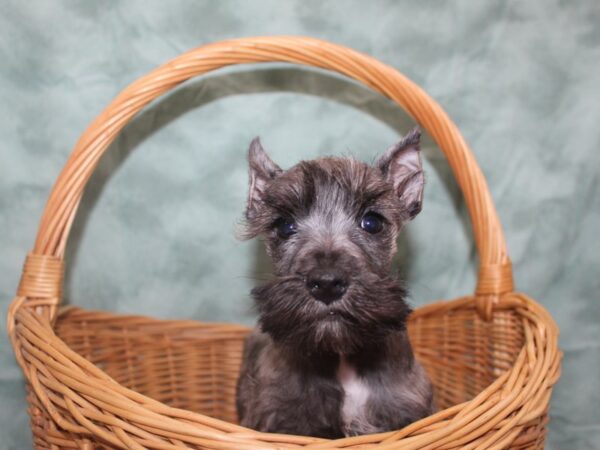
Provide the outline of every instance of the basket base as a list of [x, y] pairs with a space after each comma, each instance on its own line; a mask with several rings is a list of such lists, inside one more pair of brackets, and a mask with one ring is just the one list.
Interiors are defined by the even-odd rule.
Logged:
[[[523, 390], [516, 383], [526, 382], [527, 358], [535, 356], [525, 350], [525, 343], [531, 340], [533, 321], [530, 300], [518, 294], [495, 309], [491, 321], [482, 321], [470, 296], [447, 302], [441, 302], [418, 309], [411, 315], [408, 328], [415, 354], [431, 377], [440, 412], [398, 431], [356, 438], [358, 442], [344, 443], [345, 449], [369, 443], [411, 442], [454, 422], [465, 422], [458, 437], [448, 442], [453, 448], [467, 444], [494, 442], [502, 448], [543, 448], [547, 419], [546, 413], [552, 385], [558, 376], [558, 358], [554, 358], [547, 383], [534, 400], [521, 399], [516, 408], [508, 409], [514, 397], [507, 385]], [[170, 417], [179, 417], [191, 426], [197, 422], [200, 430], [223, 430], [218, 432], [260, 440], [262, 447], [275, 447], [281, 443], [301, 445], [316, 444], [315, 438], [279, 435], [252, 438], [248, 430], [236, 426], [235, 393], [244, 340], [251, 328], [238, 325], [150, 319], [138, 316], [124, 316], [75, 308], [67, 308], [61, 311], [54, 326], [54, 332], [70, 349], [87, 359], [122, 386], [145, 396], [137, 400], [140, 406], [156, 400], [160, 411], [168, 409]], [[78, 419], [67, 422], [60, 418], [74, 407], [55, 395], [51, 399], [63, 412], [58, 416], [46, 407], [47, 398], [42, 400], [30, 389], [29, 401], [35, 448], [112, 448], [110, 441], [100, 436], [110, 436], [111, 425], [106, 422], [107, 432], [99, 436]], [[186, 432], [184, 442], [186, 447], [205, 448], [200, 439]], [[519, 365], [522, 375], [508, 377], [515, 365]], [[465, 403], [484, 391], [490, 393], [477, 397], [476, 403]], [[153, 428], [139, 423], [138, 427], [151, 432]], [[491, 414], [503, 401], [507, 406]]]

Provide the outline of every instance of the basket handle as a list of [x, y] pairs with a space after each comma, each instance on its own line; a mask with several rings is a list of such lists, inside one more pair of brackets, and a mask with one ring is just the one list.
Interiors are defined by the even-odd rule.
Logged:
[[159, 67], [130, 85], [99, 115], [80, 138], [54, 186], [42, 217], [33, 251], [27, 258], [17, 296], [24, 298], [22, 302], [52, 319], [61, 300], [63, 259], [69, 233], [86, 184], [100, 159], [117, 134], [135, 114], [154, 99], [192, 77], [234, 64], [267, 62], [288, 62], [332, 70], [361, 82], [399, 104], [428, 132], [445, 154], [465, 198], [479, 255], [479, 269], [477, 286], [475, 292], [477, 308], [483, 318], [490, 319], [494, 302], [503, 294], [513, 290], [512, 271], [500, 223], [483, 175], [472, 153], [455, 125], [438, 104], [434, 101], [418, 86], [394, 69], [370, 57], [345, 47], [312, 38], [291, 36], [272, 36], [247, 38], [218, 42], [188, 52]]

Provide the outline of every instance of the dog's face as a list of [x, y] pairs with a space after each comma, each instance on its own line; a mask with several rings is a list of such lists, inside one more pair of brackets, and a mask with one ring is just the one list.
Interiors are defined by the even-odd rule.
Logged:
[[404, 328], [409, 309], [404, 301], [405, 291], [397, 281], [389, 276], [391, 262], [396, 250], [396, 239], [403, 224], [413, 218], [422, 208], [423, 176], [419, 147], [420, 131], [414, 130], [401, 141], [385, 152], [373, 166], [348, 158], [327, 158], [301, 162], [285, 172], [268, 157], [257, 138], [252, 142], [249, 153], [250, 173], [250, 189], [247, 208], [245, 238], [265, 235], [268, 254], [272, 257], [276, 276], [271, 282], [252, 290], [260, 312], [260, 325], [275, 341], [311, 352], [326, 351], [348, 354], [358, 350], [365, 344], [379, 340], [392, 331]]

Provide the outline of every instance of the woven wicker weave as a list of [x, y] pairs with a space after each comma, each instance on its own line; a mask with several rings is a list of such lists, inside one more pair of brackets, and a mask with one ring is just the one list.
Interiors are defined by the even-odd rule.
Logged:
[[[421, 89], [392, 68], [355, 51], [323, 41], [302, 37], [261, 37], [222, 42], [195, 49], [162, 66], [126, 88], [89, 127], [76, 146], [53, 189], [41, 221], [34, 248], [26, 259], [22, 279], [8, 315], [8, 329], [16, 355], [28, 382], [28, 398], [35, 446], [40, 449], [83, 448], [179, 449], [186, 448], [237, 449], [264, 449], [298, 447], [317, 448], [445, 449], [458, 448], [543, 448], [549, 400], [560, 370], [560, 353], [557, 347], [558, 329], [547, 312], [533, 300], [513, 290], [511, 266], [498, 218], [481, 171], [454, 123]], [[334, 440], [256, 432], [236, 425], [234, 399], [243, 339], [249, 329], [238, 325], [158, 320], [70, 308], [60, 309], [65, 246], [83, 190], [103, 153], [126, 123], [152, 100], [190, 78], [228, 65], [274, 61], [296, 63], [333, 70], [359, 81], [395, 101], [426, 129], [446, 155], [467, 203], [479, 256], [478, 282], [473, 295], [420, 308], [410, 317], [409, 332], [417, 356], [432, 378], [440, 411], [399, 431]]]

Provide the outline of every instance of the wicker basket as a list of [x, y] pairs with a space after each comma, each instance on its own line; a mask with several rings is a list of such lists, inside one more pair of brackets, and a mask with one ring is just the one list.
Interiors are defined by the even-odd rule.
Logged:
[[[434, 101], [396, 70], [360, 53], [327, 42], [303, 37], [260, 37], [221, 42], [190, 51], [153, 71], [124, 90], [83, 134], [51, 192], [32, 252], [28, 255], [16, 297], [8, 313], [8, 329], [16, 357], [27, 379], [29, 408], [35, 446], [40, 449], [83, 448], [179, 449], [186, 448], [237, 449], [264, 449], [297, 447], [318, 448], [444, 449], [457, 448], [543, 448], [550, 395], [560, 371], [560, 353], [557, 347], [558, 329], [549, 314], [533, 300], [513, 289], [511, 266], [498, 217], [480, 169], [456, 127]], [[359, 81], [395, 101], [428, 131], [446, 155], [467, 203], [479, 256], [479, 275], [474, 295], [432, 304], [414, 311], [408, 326], [415, 353], [434, 382], [439, 412], [398, 431], [334, 440], [256, 432], [235, 424], [235, 388], [243, 341], [249, 328], [238, 325], [159, 320], [70, 308], [60, 309], [65, 247], [83, 190], [103, 153], [124, 125], [149, 102], [190, 78], [228, 65], [274, 61], [296, 63], [332, 70]]]

